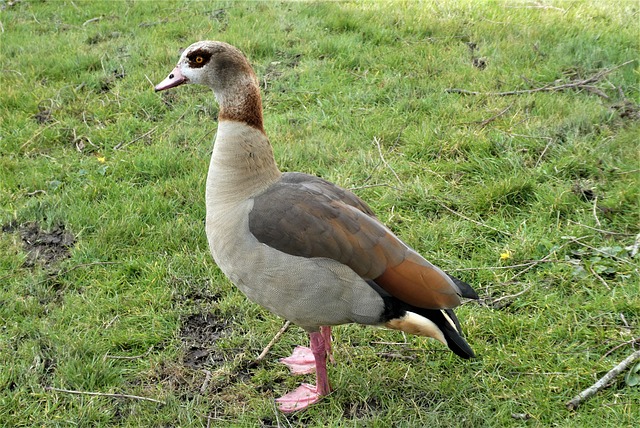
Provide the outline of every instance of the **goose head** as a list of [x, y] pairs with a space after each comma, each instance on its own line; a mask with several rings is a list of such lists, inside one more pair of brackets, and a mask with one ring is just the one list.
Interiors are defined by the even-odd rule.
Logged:
[[156, 92], [176, 87], [185, 84], [198, 84], [210, 87], [214, 92], [216, 99], [220, 106], [220, 119], [238, 120], [262, 130], [262, 106], [257, 77], [248, 60], [240, 50], [229, 44], [217, 41], [200, 41], [191, 45], [183, 51], [176, 66], [166, 78], [155, 87]]
[[176, 66], [168, 76], [162, 82], [155, 86], [155, 91], [161, 91], [187, 83], [194, 83], [208, 86], [216, 92], [246, 80], [256, 80], [255, 74], [243, 53], [233, 46], [223, 42], [213, 41], [201, 41], [193, 44], [184, 50]]

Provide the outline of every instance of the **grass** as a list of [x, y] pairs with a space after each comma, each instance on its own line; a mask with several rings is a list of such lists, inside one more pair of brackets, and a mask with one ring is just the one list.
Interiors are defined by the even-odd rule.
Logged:
[[[252, 2], [125, 2], [2, 1], [0, 115], [0, 426], [460, 426], [631, 426], [638, 417], [639, 388], [627, 386], [621, 377], [572, 413], [563, 404], [631, 353], [640, 323], [638, 255], [631, 257], [639, 229], [638, 5], [633, 2], [479, 3], [463, 0], [455, 2], [256, 3]], [[279, 329], [283, 322], [246, 300], [218, 270], [209, 255], [203, 228], [205, 178], [218, 109], [209, 90], [193, 86], [156, 95], [151, 88], [172, 69], [180, 50], [198, 39], [219, 39], [235, 44], [247, 54], [263, 82], [266, 127], [282, 170], [311, 172], [356, 190], [392, 229], [434, 263], [470, 282], [482, 294], [483, 304], [467, 303], [458, 310], [467, 338], [480, 358], [463, 362], [435, 342], [378, 329], [344, 326], [335, 329], [337, 365], [329, 369], [335, 393], [303, 414], [276, 414], [273, 399], [298, 384], [276, 360], [307, 339], [301, 330], [291, 327], [258, 368], [246, 368]], [[448, 87], [484, 92], [528, 89], [585, 77], [635, 59], [592, 85], [596, 90], [566, 90], [505, 97], [448, 93]], [[151, 397], [166, 403], [55, 392], [45, 387]]]

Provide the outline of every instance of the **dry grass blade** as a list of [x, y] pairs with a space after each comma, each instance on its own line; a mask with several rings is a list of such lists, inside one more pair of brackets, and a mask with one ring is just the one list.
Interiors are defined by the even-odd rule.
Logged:
[[556, 85], [548, 84], [535, 88], [523, 90], [517, 90], [498, 92], [481, 92], [455, 88], [449, 88], [445, 89], [445, 93], [456, 93], [466, 95], [501, 96], [507, 96], [529, 94], [540, 92], [556, 92], [571, 89], [594, 89], [588, 85], [597, 82], [607, 75], [616, 70], [635, 61], [636, 60], [629, 60], [621, 64], [607, 69], [601, 70], [586, 79], [576, 79], [564, 84]]
[[133, 399], [137, 400], [153, 402], [159, 404], [166, 405], [166, 402], [152, 398], [133, 395], [127, 394], [109, 393], [105, 393], [86, 391], [71, 390], [47, 386], [44, 390], [78, 395], [100, 396], [104, 397], [121, 398]]

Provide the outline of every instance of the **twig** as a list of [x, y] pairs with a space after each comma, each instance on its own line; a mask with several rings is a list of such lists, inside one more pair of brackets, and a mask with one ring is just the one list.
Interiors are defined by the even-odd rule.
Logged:
[[[532, 285], [529, 285], [529, 286], [517, 293], [510, 295], [506, 295], [491, 301], [490, 303], [492, 307], [494, 307], [499, 309], [503, 306], [497, 306], [496, 303], [506, 299], [519, 297], [521, 295], [525, 293], [530, 289], [532, 288]], [[507, 305], [509, 304], [508, 302]]]
[[540, 163], [544, 157], [546, 153], [551, 146], [553, 142], [553, 139], [549, 138], [549, 139], [545, 147], [539, 156], [534, 166], [534, 168], [539, 166]]
[[383, 163], [393, 174], [397, 180], [401, 185], [404, 185], [402, 181], [394, 170], [386, 160], [383, 155], [382, 150], [379, 139], [375, 136], [373, 140], [376, 145], [379, 153], [380, 158]]
[[6, 69], [2, 69], [0, 72], [7, 73], [14, 73], [20, 75], [18, 76], [24, 77], [23, 73], [19, 72], [18, 70]]
[[611, 290], [611, 289], [605, 280], [590, 266], [589, 267], [588, 266], [589, 270], [598, 280], [600, 280], [603, 285], [609, 290]]
[[127, 394], [107, 393], [94, 392], [86, 391], [70, 390], [58, 388], [48, 386], [43, 388], [48, 391], [52, 391], [72, 394], [79, 395], [102, 396], [106, 397], [119, 398], [124, 398], [140, 400], [154, 402], [159, 404], [166, 405], [166, 402], [159, 400], [151, 398]]
[[547, 261], [550, 256], [565, 246], [569, 244], [568, 242], [563, 244], [556, 248], [553, 248], [551, 252], [550, 252], [545, 256], [543, 258], [532, 264], [530, 266], [515, 274], [509, 281], [512, 281], [519, 276], [536, 266], [540, 263]]
[[628, 357], [612, 369], [590, 387], [581, 392], [565, 404], [569, 411], [577, 409], [581, 404], [599, 391], [603, 389], [617, 376], [624, 371], [634, 362], [638, 359], [640, 359], [640, 350], [634, 352]]
[[82, 25], [83, 26], [85, 26], [90, 23], [99, 21], [104, 17], [100, 16], [99, 17], [95, 17], [85, 21]]
[[631, 329], [632, 328], [627, 321], [623, 313], [620, 313], [619, 315], [621, 319], [621, 320], [627, 329]]
[[507, 6], [505, 7], [514, 8], [536, 8], [548, 10], [549, 9], [556, 10], [565, 13], [567, 12], [567, 10], [560, 8], [554, 6], [546, 5], [540, 2], [535, 2], [530, 5], [518, 6]]
[[370, 344], [393, 345], [391, 346], [406, 346], [410, 344], [406, 342], [395, 342], [377, 341], [371, 341]]
[[633, 265], [634, 264], [630, 261], [626, 259], [607, 253], [608, 252], [601, 250], [603, 249], [596, 248], [588, 244], [579, 241], [579, 240], [584, 238], [585, 237], [581, 237], [579, 238], [571, 238], [570, 242], [573, 242], [583, 246], [599, 253], [604, 254], [604, 255], [625, 263]]
[[111, 327], [115, 321], [119, 318], [119, 314], [115, 314], [117, 315], [109, 321], [104, 327], [104, 331], [105, 330]]
[[403, 190], [399, 188], [391, 185], [387, 183], [379, 183], [381, 184], [364, 185], [360, 186], [352, 187], [349, 188], [350, 191], [359, 190], [368, 188], [383, 187], [388, 187], [392, 189], [398, 191], [399, 191]]
[[630, 340], [622, 343], [616, 346], [605, 353], [601, 358], [602, 359], [606, 358], [608, 356], [612, 353], [624, 346], [631, 344], [632, 345], [636, 343], [640, 343], [640, 338], [634, 338]]
[[390, 359], [398, 359], [413, 360], [417, 359], [415, 355], [404, 355], [397, 353], [378, 352], [380, 353], [376, 353], [376, 355]]
[[54, 121], [41, 128], [31, 136], [32, 137], [20, 146], [20, 150], [22, 150], [32, 143], [35, 139], [36, 138], [46, 130], [51, 127], [61, 123], [57, 120]]
[[36, 283], [39, 284], [46, 282], [55, 277], [64, 275], [76, 269], [98, 265], [105, 265], [118, 264], [122, 262], [115, 262], [117, 261], [110, 262], [106, 261], [102, 262], [93, 262], [75, 265], [67, 269], [64, 269], [54, 273], [53, 272], [50, 276]]
[[201, 370], [205, 373], [205, 379], [200, 389], [200, 393], [203, 394], [205, 393], [208, 388], [210, 382], [212, 377], [212, 375], [211, 371], [205, 369]]
[[106, 360], [107, 358], [111, 359], [132, 360], [143, 358], [147, 356], [152, 352], [153, 346], [151, 346], [145, 353], [140, 355], [134, 356], [121, 356], [105, 354], [104, 359]]
[[155, 85], [151, 79], [145, 74], [144, 77], [145, 75], [146, 80], [150, 83], [153, 88]]
[[288, 319], [260, 354], [255, 360], [249, 363], [248, 367], [254, 367], [260, 363], [265, 357], [274, 345], [286, 331], [289, 327], [291, 323]]
[[568, 261], [562, 260], [534, 260], [527, 262], [513, 265], [497, 266], [474, 267], [464, 268], [459, 268], [447, 269], [447, 272], [472, 271], [483, 270], [497, 270], [527, 267], [541, 263], [565, 263]]
[[512, 104], [508, 106], [504, 109], [498, 113], [493, 116], [483, 120], [482, 121], [468, 122], [466, 123], [471, 123], [480, 125], [480, 129], [484, 129], [487, 125], [503, 115], [513, 106], [513, 102]]
[[584, 87], [590, 84], [598, 81], [608, 74], [618, 69], [635, 61], [636, 60], [630, 60], [608, 69], [604, 69], [585, 79], [578, 80], [574, 80], [564, 84], [552, 86], [552, 84], [548, 84], [540, 87], [524, 90], [517, 90], [501, 92], [484, 92], [472, 91], [464, 89], [452, 88], [445, 89], [445, 93], [456, 93], [466, 95], [502, 96], [506, 96], [528, 94], [540, 92], [552, 92]]
[[114, 150], [116, 150], [123, 149], [139, 140], [148, 136], [157, 130], [158, 126], [155, 126], [155, 127], [143, 134], [124, 144], [120, 143], [115, 146], [114, 145]]
[[640, 244], [640, 233], [636, 236], [635, 241], [631, 249], [630, 255], [632, 258], [635, 257], [639, 250]]
[[552, 137], [544, 136], [529, 135], [523, 134], [519, 134], [515, 133], [505, 132], [505, 134], [511, 137], [517, 137], [533, 139], [542, 139], [550, 141], [554, 140], [553, 139]]
[[[597, 231], [604, 234], [612, 235], [633, 236], [633, 234], [624, 233], [609, 231], [597, 228], [580, 223], [572, 220], [568, 220], [569, 222], [589, 229]], [[640, 235], [638, 235], [638, 239], [640, 239]]]
[[598, 218], [597, 213], [597, 204], [598, 196], [595, 196], [594, 201], [593, 207], [592, 208], [592, 212], [595, 219], [597, 225], [600, 226], [601, 226], [601, 224]]
[[511, 233], [497, 229], [493, 227], [478, 221], [470, 218], [454, 210], [447, 206], [443, 203], [436, 201], [439, 205], [447, 210], [452, 213], [464, 219], [473, 223], [490, 229], [505, 235], [510, 236], [511, 236]]

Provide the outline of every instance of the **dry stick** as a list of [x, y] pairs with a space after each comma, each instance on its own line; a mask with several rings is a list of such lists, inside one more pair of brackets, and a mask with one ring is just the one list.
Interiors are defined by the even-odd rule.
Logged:
[[572, 223], [589, 229], [597, 231], [604, 234], [612, 235], [633, 236], [633, 234], [623, 233], [610, 231], [597, 228], [590, 226], [577, 222], [570, 220], [567, 222]]
[[368, 188], [383, 187], [388, 187], [392, 189], [398, 191], [399, 191], [403, 190], [399, 188], [391, 185], [387, 183], [381, 183], [379, 184], [365, 185], [353, 187], [349, 187], [351, 188], [347, 189], [351, 191], [364, 189]]
[[500, 112], [492, 117], [491, 117], [480, 122], [480, 128], [482, 129], [487, 126], [487, 125], [503, 115], [513, 106], [513, 102], [512, 104], [508, 106]]
[[464, 268], [459, 268], [447, 269], [448, 272], [471, 271], [484, 270], [497, 270], [527, 267], [541, 263], [568, 263], [564, 260], [533, 260], [528, 262], [513, 265], [497, 266], [474, 267]]
[[155, 126], [150, 130], [143, 134], [135, 138], [127, 143], [120, 143], [115, 146], [114, 149], [115, 150], [123, 149], [139, 140], [148, 136], [157, 130], [158, 126]]
[[553, 142], [553, 139], [549, 138], [549, 139], [545, 147], [538, 158], [534, 166], [534, 168], [539, 166], [540, 163], [548, 150], [551, 146]]
[[541, 92], [551, 92], [583, 87], [590, 84], [598, 81], [608, 74], [618, 69], [635, 61], [636, 60], [630, 60], [611, 68], [602, 70], [588, 78], [579, 80], [574, 80], [568, 83], [552, 86], [548, 84], [541, 87], [525, 90], [517, 90], [501, 92], [482, 92], [472, 91], [464, 89], [452, 88], [445, 89], [445, 93], [457, 93], [467, 95], [503, 96], [520, 95]]
[[100, 16], [99, 17], [95, 17], [85, 21], [82, 25], [83, 26], [85, 26], [90, 23], [99, 21], [104, 17]]
[[249, 367], [253, 367], [259, 364], [263, 360], [270, 350], [274, 345], [286, 331], [289, 327], [291, 323], [288, 319], [268, 344], [257, 358], [249, 364]]
[[[143, 134], [126, 143], [120, 143], [114, 146], [114, 150], [118, 150], [123, 149], [128, 146], [151, 134], [157, 130], [158, 126], [157, 126]], [[174, 124], [182, 120], [188, 111], [188, 110], [180, 115], [174, 122]], [[167, 128], [159, 135], [161, 136], [165, 134], [168, 130], [173, 128]], [[148, 81], [153, 85], [150, 79], [145, 75]], [[213, 131], [214, 130], [207, 132], [207, 135]]]
[[640, 232], [636, 237], [630, 253], [630, 255], [633, 259], [638, 252], [640, 245]]
[[55, 277], [64, 275], [76, 269], [98, 265], [105, 265], [118, 264], [122, 262], [115, 262], [117, 261], [110, 262], [106, 261], [102, 262], [93, 262], [75, 265], [67, 269], [61, 270], [52, 274], [46, 278], [36, 283], [36, 284], [40, 284], [50, 280]]
[[611, 290], [610, 286], [607, 283], [591, 266], [589, 266], [589, 270], [608, 290]]
[[205, 393], [208, 388], [210, 382], [212, 377], [212, 375], [211, 371], [205, 369], [201, 370], [205, 373], [205, 379], [200, 389], [200, 393], [203, 394]]
[[397, 174], [394, 170], [389, 164], [386, 160], [383, 155], [382, 150], [379, 139], [375, 136], [373, 140], [376, 145], [379, 153], [380, 158], [383, 163], [393, 174], [397, 180], [402, 186], [404, 184], [403, 183]]
[[140, 355], [134, 356], [121, 356], [105, 354], [104, 359], [105, 361], [107, 358], [111, 359], [132, 360], [146, 357], [150, 354], [153, 348], [153, 346], [151, 346], [145, 353]]
[[600, 249], [579, 241], [581, 239], [583, 239], [583, 237], [579, 238], [574, 238], [569, 242], [574, 242], [585, 247], [597, 252], [603, 254], [608, 257], [610, 257], [619, 261], [629, 264], [633, 265], [634, 264], [630, 261], [620, 257], [609, 254], [606, 252]]
[[56, 120], [56, 121], [52, 122], [41, 128], [31, 136], [31, 138], [21, 145], [20, 150], [22, 150], [29, 145], [41, 134], [46, 130], [51, 127], [60, 123], [60, 122]]
[[392, 359], [398, 359], [413, 360], [417, 359], [415, 355], [404, 355], [397, 353], [378, 352], [376, 355]]
[[576, 410], [581, 404], [599, 391], [603, 389], [617, 376], [629, 367], [634, 362], [640, 358], [640, 350], [633, 353], [628, 357], [617, 365], [590, 387], [581, 392], [565, 404], [568, 410]]
[[393, 345], [391, 346], [405, 346], [410, 345], [409, 343], [405, 342], [396, 342], [378, 341], [371, 341], [370, 344]]
[[72, 394], [79, 395], [102, 396], [106, 397], [121, 398], [126, 398], [147, 401], [154, 402], [159, 404], [166, 405], [166, 402], [159, 400], [151, 398], [145, 397], [126, 394], [108, 393], [92, 392], [86, 391], [70, 390], [58, 388], [48, 386], [43, 389], [48, 391], [52, 391]]
[[493, 227], [472, 219], [454, 210], [442, 203], [438, 201], [435, 202], [450, 212], [464, 219], [473, 223], [490, 229], [508, 236], [511, 236], [511, 233], [497, 229]]
[[510, 295], [506, 295], [496, 299], [490, 302], [492, 304], [490, 305], [494, 305], [498, 302], [505, 299], [510, 298], [514, 298], [518, 297], [526, 292], [530, 289], [532, 288], [532, 284], [521, 291], [517, 293]]
[[630, 340], [622, 343], [616, 346], [605, 353], [601, 358], [602, 359], [606, 358], [606, 357], [620, 348], [630, 344], [632, 345], [636, 343], [640, 343], [640, 338], [634, 338]]
[[117, 315], [109, 321], [105, 326], [104, 328], [105, 330], [111, 327], [115, 321], [119, 318], [119, 314], [115, 314]]
[[623, 313], [620, 313], [619, 315], [622, 321], [627, 329], [631, 329], [632, 328], [627, 321]]
[[480, 129], [482, 129], [492, 122], [506, 113], [513, 105], [513, 102], [512, 104], [508, 106], [504, 109], [495, 115], [487, 119], [481, 121], [467, 122], [461, 124], [476, 124], [480, 125]]
[[536, 266], [540, 263], [547, 261], [547, 259], [552, 256], [551, 255], [559, 250], [565, 246], [569, 244], [569, 242], [567, 242], [556, 248], [555, 248], [545, 256], [541, 259], [514, 275], [509, 281], [512, 281], [519, 276]]
[[601, 224], [598, 218], [597, 213], [597, 203], [598, 197], [597, 195], [594, 199], [594, 203], [592, 208], [592, 212], [595, 219], [596, 223], [600, 228], [601, 226]]
[[[168, 404], [164, 401], [151, 398], [127, 394], [93, 392], [89, 391], [69, 390], [47, 386], [43, 388], [48, 391], [52, 391], [72, 394], [77, 395], [82, 395], [97, 396], [117, 398], [125, 398], [152, 402], [164, 405]], [[204, 415], [205, 414], [195, 413], [199, 416], [206, 418], [210, 421], [211, 420], [223, 421], [225, 420], [220, 418]]]

